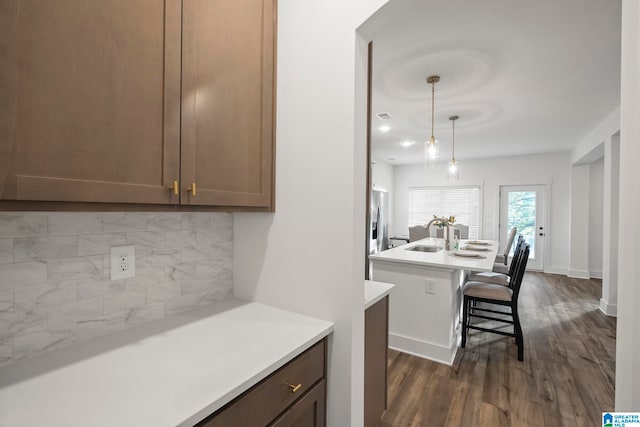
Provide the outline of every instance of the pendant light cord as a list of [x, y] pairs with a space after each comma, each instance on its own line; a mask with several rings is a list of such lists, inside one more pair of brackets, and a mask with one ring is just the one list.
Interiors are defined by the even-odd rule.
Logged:
[[435, 82], [432, 82], [432, 118], [432, 129], [430, 142], [431, 144], [434, 138], [433, 132], [434, 130], [434, 106], [435, 86]]
[[452, 120], [453, 124], [452, 137], [452, 160], [455, 164], [455, 121], [457, 120]]

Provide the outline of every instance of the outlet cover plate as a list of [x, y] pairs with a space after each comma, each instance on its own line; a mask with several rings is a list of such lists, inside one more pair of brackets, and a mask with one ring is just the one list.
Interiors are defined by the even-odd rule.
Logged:
[[125, 245], [123, 246], [112, 246], [110, 249], [110, 277], [112, 281], [133, 277], [135, 277], [135, 245]]
[[427, 294], [431, 294], [431, 295], [435, 294], [435, 281], [430, 279], [425, 279], [425, 293]]

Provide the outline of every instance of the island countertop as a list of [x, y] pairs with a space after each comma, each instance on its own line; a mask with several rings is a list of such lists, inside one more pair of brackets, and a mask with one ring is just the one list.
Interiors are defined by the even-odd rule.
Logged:
[[[466, 240], [461, 240], [460, 245], [460, 254], [477, 254], [479, 257], [467, 257], [455, 255], [454, 251], [447, 251], [444, 249], [444, 239], [438, 238], [426, 238], [368, 256], [372, 262], [382, 262], [399, 263], [430, 267], [436, 267], [454, 269], [460, 269], [474, 271], [492, 271], [493, 266], [498, 248], [498, 241], [482, 240], [487, 245], [470, 245], [470, 241]], [[410, 250], [417, 246], [437, 246], [443, 248], [436, 252], [423, 252]], [[487, 250], [469, 250], [469, 247], [475, 247]]]
[[144, 325], [113, 335], [18, 362], [0, 369], [0, 426], [37, 426], [191, 426], [223, 406], [334, 330], [332, 323], [261, 304], [231, 298], [210, 306]]

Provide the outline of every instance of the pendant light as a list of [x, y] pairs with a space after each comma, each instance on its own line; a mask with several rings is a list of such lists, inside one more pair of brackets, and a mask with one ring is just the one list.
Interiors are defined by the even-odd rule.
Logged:
[[449, 161], [448, 179], [451, 181], [457, 181], [459, 176], [458, 173], [458, 165], [455, 159], [455, 123], [460, 117], [456, 115], [448, 117], [452, 122], [452, 155], [450, 163]]
[[434, 116], [435, 110], [434, 106], [435, 90], [435, 83], [439, 82], [440, 77], [436, 75], [433, 75], [426, 78], [427, 83], [432, 85], [431, 126], [431, 135], [429, 140], [424, 143], [425, 166], [435, 168], [439, 166], [438, 161], [440, 156], [439, 151], [439, 144], [434, 135]]

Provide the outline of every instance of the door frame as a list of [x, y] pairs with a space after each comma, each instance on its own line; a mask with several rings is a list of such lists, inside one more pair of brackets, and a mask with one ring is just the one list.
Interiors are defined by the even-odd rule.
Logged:
[[545, 239], [543, 241], [543, 248], [542, 267], [540, 271], [550, 271], [549, 264], [549, 259], [550, 237], [553, 230], [553, 226], [550, 214], [552, 206], [551, 202], [552, 190], [553, 191], [551, 177], [533, 176], [510, 182], [506, 181], [496, 183], [494, 187], [495, 191], [494, 206], [494, 218], [496, 218], [494, 231], [497, 241], [500, 237], [500, 216], [501, 188], [509, 186], [531, 186], [536, 185], [543, 186], [545, 191], [544, 200], [544, 213], [543, 211]]

